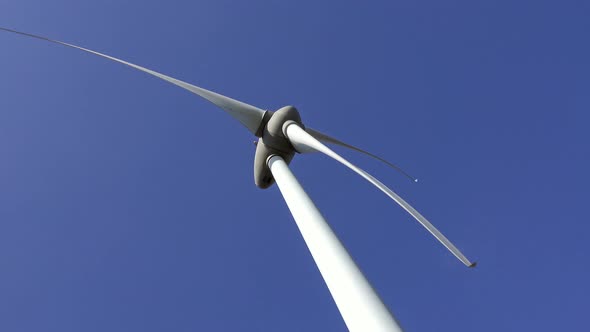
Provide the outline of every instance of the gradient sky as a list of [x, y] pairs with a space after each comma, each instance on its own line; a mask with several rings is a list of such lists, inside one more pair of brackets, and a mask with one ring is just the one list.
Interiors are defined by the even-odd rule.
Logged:
[[[588, 191], [590, 187], [590, 93], [590, 6], [585, 1], [353, 1], [77, 1], [4, 0], [0, 2], [0, 26], [40, 34], [110, 54], [272, 111], [290, 103], [299, 109], [306, 124], [392, 160], [420, 179], [416, 185], [379, 163], [353, 152], [336, 150], [389, 185], [424, 214], [470, 258], [479, 262], [477, 269], [467, 269], [396, 204], [351, 171], [322, 155], [297, 156], [291, 167], [406, 331], [587, 331], [590, 293]], [[179, 88], [126, 67], [57, 45], [0, 32], [0, 331], [345, 331], [345, 326], [276, 186], [262, 191], [253, 184], [254, 138], [237, 122], [207, 102]]]

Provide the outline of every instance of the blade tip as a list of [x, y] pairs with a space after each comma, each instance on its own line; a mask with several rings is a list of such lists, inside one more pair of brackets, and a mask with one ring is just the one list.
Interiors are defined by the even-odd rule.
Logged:
[[468, 266], [469, 268], [473, 268], [477, 266], [477, 262], [474, 262], [469, 265]]

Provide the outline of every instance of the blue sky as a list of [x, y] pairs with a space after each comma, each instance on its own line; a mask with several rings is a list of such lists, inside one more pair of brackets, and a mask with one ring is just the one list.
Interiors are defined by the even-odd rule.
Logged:
[[[590, 6], [582, 1], [498, 1], [491, 3], [464, 1], [368, 1], [364, 3], [339, 1], [177, 1], [18, 1], [0, 2], [0, 26], [36, 33], [104, 52], [272, 111], [290, 103], [299, 109], [306, 124], [394, 161], [421, 180], [417, 185], [363, 155], [337, 150], [390, 186], [423, 213], [470, 258], [479, 262], [477, 269], [467, 269], [394, 203], [347, 168], [321, 155], [297, 156], [291, 167], [406, 331], [586, 331], [589, 294], [588, 235], [589, 142]], [[336, 331], [346, 329], [277, 188], [258, 190], [253, 183], [254, 138], [241, 125], [210, 104], [181, 89], [131, 69], [74, 50], [0, 32], [0, 331]]]

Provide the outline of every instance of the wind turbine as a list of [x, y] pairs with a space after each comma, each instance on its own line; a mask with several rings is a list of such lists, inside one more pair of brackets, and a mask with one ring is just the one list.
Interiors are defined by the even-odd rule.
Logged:
[[476, 263], [469, 260], [440, 232], [423, 216], [397, 194], [371, 175], [348, 161], [329, 148], [324, 143], [334, 144], [363, 153], [385, 163], [411, 179], [417, 181], [398, 167], [375, 155], [336, 139], [304, 125], [297, 109], [292, 106], [287, 106], [275, 111], [268, 111], [199, 87], [157, 72], [93, 50], [40, 36], [0, 27], [1, 30], [62, 45], [89, 53], [123, 64], [154, 76], [185, 89], [213, 103], [237, 120], [258, 138], [254, 163], [254, 182], [259, 188], [266, 189], [276, 182], [285, 200], [346, 325], [350, 331], [401, 331], [399, 324], [377, 294], [290, 170], [288, 165], [296, 153], [303, 154], [313, 152], [320, 152], [336, 160], [361, 176], [379, 189], [396, 202], [424, 227], [455, 256], [468, 267], [474, 267]]

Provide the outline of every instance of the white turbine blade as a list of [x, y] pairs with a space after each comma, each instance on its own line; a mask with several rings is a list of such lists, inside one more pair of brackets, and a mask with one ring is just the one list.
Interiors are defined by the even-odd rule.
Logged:
[[455, 256], [468, 267], [474, 267], [476, 263], [472, 263], [439, 231], [423, 216], [404, 200], [381, 182], [363, 170], [349, 162], [317, 140], [294, 122], [287, 122], [283, 128], [283, 131], [297, 151], [307, 151], [314, 150], [325, 154], [343, 164], [361, 176], [374, 185], [396, 202], [411, 215], [451, 252]]
[[306, 126], [305, 130], [312, 136], [318, 140], [325, 143], [329, 143], [342, 146], [347, 148], [364, 154], [382, 162], [401, 173], [401, 174], [415, 182], [418, 182], [418, 179], [417, 179], [406, 172], [398, 166], [380, 157], [369, 152], [348, 144], [329, 136], [328, 135], [313, 129]]
[[259, 132], [260, 126], [264, 116], [265, 111], [256, 107], [219, 94], [182, 81], [157, 72], [125, 61], [111, 56], [78, 46], [40, 36], [0, 27], [1, 30], [58, 44], [73, 48], [105, 58], [128, 66], [152, 75], [190, 91], [211, 102], [224, 110], [251, 131], [255, 135]]

